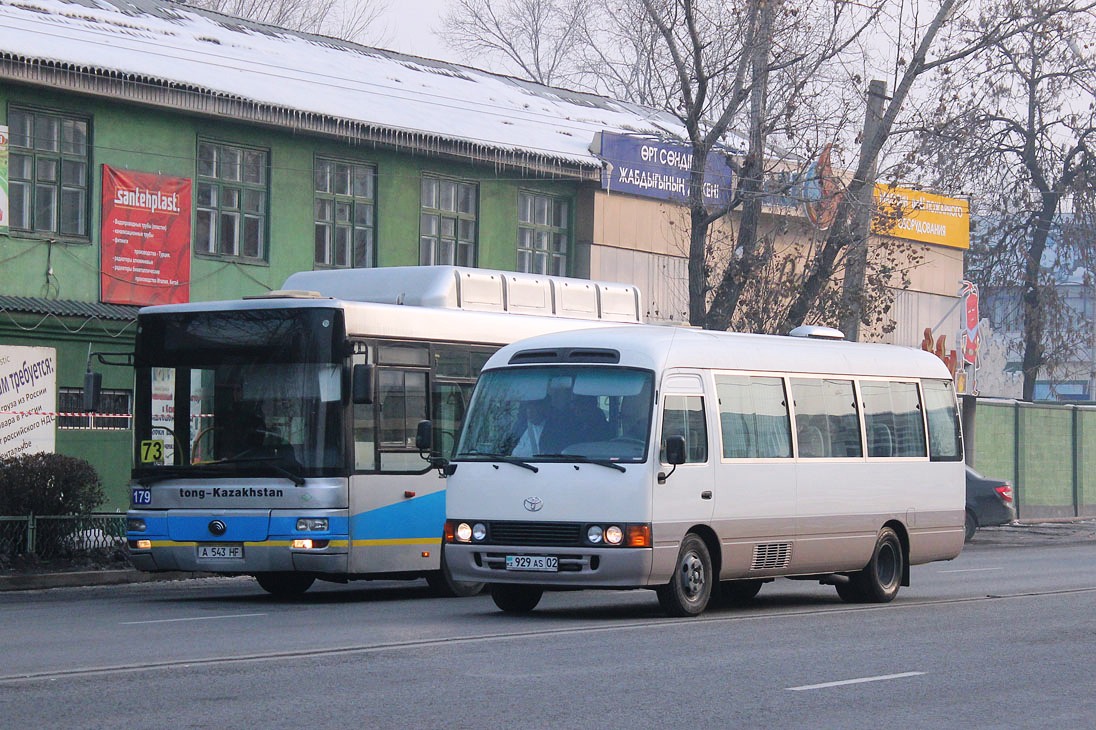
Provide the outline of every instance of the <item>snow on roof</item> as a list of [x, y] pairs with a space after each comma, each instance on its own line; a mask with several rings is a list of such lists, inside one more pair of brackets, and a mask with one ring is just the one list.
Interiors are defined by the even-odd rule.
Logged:
[[230, 98], [265, 108], [273, 108], [395, 131], [553, 160], [568, 166], [591, 169], [601, 165], [588, 148], [597, 131], [684, 137], [681, 121], [664, 112], [594, 95], [547, 87], [450, 63], [421, 58], [246, 21], [161, 0], [0, 0], [0, 77], [10, 74], [12, 65], [50, 66], [83, 75], [101, 76]]

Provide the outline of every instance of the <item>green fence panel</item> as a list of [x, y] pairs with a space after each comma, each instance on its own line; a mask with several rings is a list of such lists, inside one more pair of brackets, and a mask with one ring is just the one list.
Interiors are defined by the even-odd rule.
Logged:
[[1077, 493], [1080, 514], [1084, 516], [1096, 516], [1096, 407], [1077, 407], [1077, 441], [1078, 445], [1077, 456]]
[[1018, 441], [1022, 446], [1019, 453], [1017, 483], [1020, 490], [1019, 513], [1022, 518], [1038, 517], [1049, 518], [1071, 517], [1076, 515], [1073, 484], [1074, 475], [1073, 444], [1073, 408], [1021, 403], [1018, 410], [1019, 422]]
[[1007, 480], [1015, 485], [1017, 481], [1015, 471], [1016, 461], [1015, 402], [1004, 402], [979, 401], [975, 410], [974, 468], [985, 475]]

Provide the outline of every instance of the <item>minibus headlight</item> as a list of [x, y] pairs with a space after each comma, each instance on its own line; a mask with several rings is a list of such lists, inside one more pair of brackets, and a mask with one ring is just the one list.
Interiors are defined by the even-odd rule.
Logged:
[[145, 520], [140, 518], [128, 518], [126, 522], [127, 531], [132, 532], [145, 532], [147, 529], [147, 525]]
[[623, 536], [623, 530], [618, 526], [612, 525], [605, 529], [604, 536], [607, 544], [618, 545], [622, 542]]
[[472, 525], [471, 535], [474, 541], [481, 542], [487, 537], [487, 529], [484, 523], [476, 523]]
[[327, 531], [329, 523], [327, 518], [298, 518], [296, 525], [296, 531]]
[[588, 528], [587, 537], [588, 541], [593, 544], [598, 544], [602, 541], [603, 535], [603, 529], [597, 525], [593, 525]]
[[472, 537], [473, 531], [471, 526], [468, 523], [462, 522], [457, 525], [455, 533], [456, 540], [460, 542], [470, 542]]

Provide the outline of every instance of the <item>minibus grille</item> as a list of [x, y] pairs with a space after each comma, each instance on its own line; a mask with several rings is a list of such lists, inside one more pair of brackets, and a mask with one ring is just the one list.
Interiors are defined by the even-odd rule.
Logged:
[[762, 570], [781, 569], [789, 566], [791, 555], [791, 545], [787, 543], [755, 544], [751, 570]]
[[577, 546], [582, 544], [582, 524], [575, 523], [508, 521], [489, 522], [489, 532], [490, 542], [497, 544], [541, 546]]

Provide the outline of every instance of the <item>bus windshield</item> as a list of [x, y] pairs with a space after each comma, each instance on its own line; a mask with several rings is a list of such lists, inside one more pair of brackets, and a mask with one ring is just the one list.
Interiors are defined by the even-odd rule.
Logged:
[[484, 372], [477, 386], [455, 456], [456, 461], [516, 457], [524, 461], [583, 460], [640, 463], [647, 458], [653, 406], [653, 372], [619, 367], [574, 366], [548, 366], [503, 369]]
[[[143, 325], [138, 352], [137, 385], [140, 399], [149, 405], [136, 419], [137, 462], [134, 475], [138, 479], [217, 475], [280, 475], [297, 481], [306, 476], [334, 475], [343, 472], [343, 380], [340, 348], [333, 346], [335, 323], [330, 310], [318, 316], [315, 310], [185, 313]], [[267, 335], [284, 333], [285, 337], [269, 339], [253, 337], [257, 329]]]

